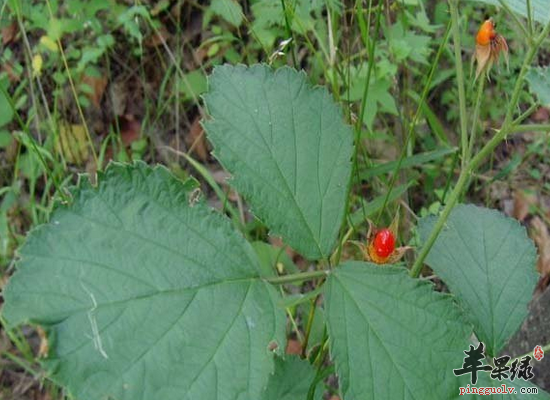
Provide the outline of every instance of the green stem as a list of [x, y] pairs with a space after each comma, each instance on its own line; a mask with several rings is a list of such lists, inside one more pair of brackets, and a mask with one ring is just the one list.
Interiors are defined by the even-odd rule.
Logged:
[[502, 0], [498, 0], [500, 5], [506, 12], [515, 22], [516, 24], [520, 29], [526, 38], [528, 42], [528, 43], [532, 43], [532, 35], [530, 34], [516, 14], [512, 11], [506, 2]]
[[452, 24], [454, 51], [455, 55], [456, 73], [458, 91], [459, 103], [460, 128], [462, 157], [462, 166], [464, 167], [467, 161], [468, 138], [467, 133], [467, 121], [464, 79], [463, 67], [461, 51], [461, 44], [458, 9], [458, 4], [459, 0], [449, 0], [449, 4]]
[[534, 131], [538, 131], [549, 132], [550, 130], [550, 124], [524, 124], [526, 125], [521, 125], [515, 126], [511, 128], [510, 133], [520, 133]]
[[445, 224], [450, 213], [457, 202], [458, 199], [462, 192], [463, 187], [465, 186], [468, 180], [468, 176], [467, 169], [464, 169], [460, 175], [455, 187], [449, 196], [446, 204], [443, 210], [431, 232], [429, 237], [423, 246], [411, 269], [410, 274], [413, 277], [418, 277], [423, 266], [424, 261], [432, 247], [440, 232]]
[[528, 24], [528, 29], [530, 36], [532, 36], [534, 32], [534, 28], [532, 11], [531, 2], [530, 0], [527, 0], [526, 4], [527, 4]]
[[302, 357], [306, 359], [307, 352], [307, 348], [315, 315], [316, 309], [316, 304], [320, 294], [319, 294], [312, 300], [310, 306], [310, 310], [306, 327], [305, 335], [304, 339], [302, 343]]
[[483, 76], [479, 81], [478, 88], [474, 110], [470, 135], [468, 150], [467, 155], [466, 153], [467, 161], [471, 157], [477, 134], [477, 128], [480, 108], [482, 100], [485, 80]]
[[538, 107], [538, 103], [534, 103], [525, 111], [518, 117], [514, 120], [513, 125], [518, 125], [520, 124], [532, 114]]
[[[521, 359], [527, 356], [531, 356], [533, 353], [533, 351], [531, 351], [527, 353], [520, 356], [515, 357], [511, 358], [507, 365], [511, 364], [514, 359]], [[542, 349], [544, 353], [550, 351], [550, 343], [549, 343], [544, 346], [542, 346]]]
[[51, 179], [56, 190], [59, 194], [63, 201], [69, 202], [69, 198], [61, 189], [61, 187], [53, 171], [51, 171], [42, 154], [38, 147], [34, 138], [30, 132], [28, 127], [22, 119], [17, 110], [14, 102], [12, 98], [9, 94], [7, 90], [0, 83], [0, 91], [5, 98], [6, 98], [15, 118], [21, 129], [25, 134], [29, 140], [31, 145], [32, 149], [42, 165], [44, 169], [46, 176]]
[[286, 8], [285, 0], [281, 0], [281, 3], [285, 21], [285, 26], [287, 35], [293, 40], [290, 44], [291, 54], [293, 62], [294, 67], [297, 68], [299, 67], [297, 63], [295, 52], [295, 44], [294, 35], [293, 35], [289, 20], [288, 12]]
[[376, 223], [379, 221], [385, 209], [391, 195], [394, 186], [397, 180], [401, 166], [406, 154], [407, 147], [412, 136], [420, 115], [422, 112], [422, 108], [425, 102], [429, 92], [434, 74], [436, 70], [441, 55], [446, 45], [449, 38], [450, 29], [450, 25], [448, 25], [443, 38], [441, 44], [430, 68], [430, 71], [426, 82], [414, 116], [410, 124], [398, 161], [387, 189], [383, 204], [377, 216]]
[[444, 208], [421, 251], [411, 269], [410, 276], [417, 277], [420, 273], [425, 259], [438, 236], [459, 197], [467, 186], [468, 178], [494, 149], [503, 141], [513, 128], [513, 124], [512, 117], [518, 103], [520, 95], [522, 91], [525, 76], [538, 49], [542, 42], [550, 32], [550, 21], [544, 29], [528, 52], [525, 59], [515, 84], [514, 88], [505, 118], [501, 128], [471, 160], [462, 169], [456, 185], [450, 195], [447, 203]]
[[266, 281], [273, 284], [283, 284], [295, 282], [308, 280], [312, 280], [328, 276], [330, 274], [330, 270], [320, 270], [316, 271], [313, 271], [293, 274], [281, 276], [265, 278]]

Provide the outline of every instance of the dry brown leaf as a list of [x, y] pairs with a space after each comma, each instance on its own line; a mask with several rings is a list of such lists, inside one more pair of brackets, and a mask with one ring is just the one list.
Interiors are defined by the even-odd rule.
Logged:
[[300, 355], [302, 352], [302, 347], [299, 341], [295, 339], [290, 339], [287, 341], [286, 354], [296, 355]]
[[15, 39], [17, 32], [17, 24], [14, 22], [9, 25], [8, 25], [1, 29], [0, 35], [2, 36], [2, 43], [4, 46], [10, 43]]
[[10, 62], [5, 62], [2, 66], [2, 70], [5, 71], [11, 83], [17, 83], [21, 80], [21, 76], [17, 74]]
[[62, 155], [67, 162], [78, 165], [84, 164], [89, 159], [89, 145], [85, 129], [82, 125], [70, 124], [65, 122], [59, 124], [59, 131], [55, 143], [55, 147], [57, 152]]
[[545, 107], [540, 107], [531, 115], [531, 119], [535, 122], [539, 123], [548, 121], [550, 118], [550, 109], [549, 109]]
[[516, 190], [513, 195], [514, 199], [514, 206], [513, 217], [522, 222], [526, 219], [532, 209], [532, 206], [537, 206], [539, 202], [539, 199], [536, 193], [531, 190], [527, 189], [525, 190]]
[[200, 122], [201, 120], [198, 116], [192, 124], [188, 134], [185, 138], [186, 143], [190, 151], [196, 155], [201, 161], [206, 161], [208, 157], [208, 151], [203, 128]]
[[108, 83], [108, 80], [106, 76], [100, 77], [92, 77], [87, 75], [83, 77], [82, 82], [89, 86], [92, 90], [92, 94], [87, 94], [87, 96], [94, 105], [98, 108], [100, 107], [100, 103]]
[[122, 142], [123, 142], [124, 146], [129, 147], [132, 143], [140, 138], [141, 132], [141, 123], [132, 115], [124, 115], [119, 119], [119, 123]]
[[49, 344], [48, 340], [47, 335], [44, 329], [39, 326], [36, 329], [39, 337], [40, 339], [40, 343], [38, 353], [38, 357], [40, 358], [44, 358], [48, 356], [49, 352]]
[[513, 217], [519, 221], [523, 222], [529, 214], [530, 206], [532, 203], [532, 197], [527, 195], [522, 191], [516, 191], [514, 194], [514, 202]]
[[537, 263], [537, 269], [542, 276], [550, 275], [550, 235], [547, 227], [543, 220], [536, 215], [531, 222], [531, 235], [536, 244], [538, 249], [539, 257]]

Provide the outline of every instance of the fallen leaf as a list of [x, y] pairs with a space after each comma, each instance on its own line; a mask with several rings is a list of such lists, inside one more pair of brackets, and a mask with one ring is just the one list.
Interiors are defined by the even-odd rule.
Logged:
[[41, 358], [45, 358], [48, 356], [49, 352], [49, 344], [48, 340], [47, 335], [44, 329], [39, 326], [36, 328], [37, 332], [40, 339], [40, 343], [38, 353], [38, 357]]
[[11, 63], [6, 61], [2, 67], [2, 70], [6, 72], [11, 83], [15, 83], [20, 82], [21, 78], [14, 69]]
[[548, 121], [550, 118], [550, 109], [544, 107], [540, 107], [532, 114], [531, 119], [535, 122], [539, 123]]
[[144, 41], [144, 45], [147, 47], [157, 47], [168, 41], [171, 35], [168, 31], [165, 26], [161, 26], [160, 28], [155, 31], [152, 32]]
[[295, 339], [290, 339], [287, 341], [286, 354], [296, 355], [300, 355], [302, 351], [302, 347], [299, 341]]
[[85, 129], [82, 125], [70, 124], [64, 122], [59, 124], [59, 133], [56, 138], [56, 144], [55, 142], [56, 151], [64, 157], [67, 162], [78, 165], [81, 165], [89, 159], [89, 145]]
[[525, 193], [521, 191], [516, 191], [514, 194], [514, 202], [513, 217], [522, 223], [529, 214], [530, 206], [532, 203]]
[[96, 108], [100, 108], [100, 104], [106, 88], [108, 83], [108, 80], [106, 76], [98, 77], [93, 77], [87, 75], [83, 77], [82, 82], [87, 85], [92, 89], [92, 93], [87, 94], [87, 96], [90, 100], [95, 106]]
[[550, 275], [550, 235], [547, 227], [543, 220], [536, 215], [531, 222], [531, 235], [536, 244], [538, 249], [539, 257], [537, 263], [537, 269], [542, 276]]
[[135, 119], [134, 115], [125, 115], [119, 118], [119, 124], [122, 143], [123, 143], [125, 147], [129, 147], [134, 142], [140, 138], [141, 134], [141, 123]]
[[208, 151], [206, 143], [204, 131], [200, 122], [201, 120], [198, 116], [192, 124], [190, 129], [188, 135], [185, 136], [185, 140], [190, 152], [194, 153], [201, 161], [206, 161], [208, 157]]
[[119, 116], [124, 115], [126, 110], [128, 97], [128, 91], [126, 82], [119, 81], [112, 85], [110, 92], [112, 102], [112, 106], [114, 115]]
[[2, 43], [4, 46], [10, 43], [15, 39], [17, 32], [17, 26], [16, 22], [14, 22], [9, 25], [8, 25], [1, 29], [0, 35], [2, 36]]

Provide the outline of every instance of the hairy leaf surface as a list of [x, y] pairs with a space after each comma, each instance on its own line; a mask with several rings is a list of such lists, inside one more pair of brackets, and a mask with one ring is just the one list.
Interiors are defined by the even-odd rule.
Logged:
[[352, 135], [349, 127], [344, 124], [341, 112], [324, 88], [312, 88], [306, 81], [305, 75], [289, 68], [282, 68], [275, 71], [264, 65], [256, 65], [251, 67], [227, 65], [215, 68], [209, 80], [209, 90], [205, 100], [212, 119], [204, 124], [208, 135], [214, 146], [216, 156], [233, 176], [232, 184], [248, 199], [254, 213], [270, 228], [272, 234], [281, 235], [286, 243], [310, 259], [327, 258], [331, 253], [343, 218], [349, 180], [351, 171]]
[[45, 362], [53, 380], [66, 386], [78, 400], [113, 399], [119, 400], [252, 399], [259, 397], [273, 368], [272, 354], [268, 348], [272, 340], [283, 346], [285, 314], [277, 305], [279, 297], [275, 289], [261, 279], [258, 258], [250, 245], [233, 229], [227, 219], [189, 198], [190, 185], [177, 180], [164, 167], [150, 168], [139, 162], [131, 166], [112, 164], [100, 178], [97, 188], [83, 181], [75, 191], [73, 203], [69, 207], [61, 206], [53, 214], [49, 223], [32, 232], [21, 251], [17, 271], [6, 288], [3, 314], [11, 326], [31, 321], [46, 326], [49, 332], [51, 355]]
[[[474, 329], [480, 341], [485, 342], [487, 354], [494, 356], [499, 353], [527, 315], [527, 306], [531, 298], [537, 279], [535, 267], [536, 251], [534, 244], [527, 236], [525, 229], [516, 221], [496, 211], [469, 205], [458, 205], [453, 209], [444, 227], [425, 261], [444, 281], [465, 309], [466, 315], [474, 325]], [[422, 219], [419, 228], [421, 238], [427, 238], [435, 222], [435, 216]]]
[[468, 349], [470, 328], [449, 296], [434, 292], [431, 284], [410, 278], [405, 268], [358, 262], [349, 262], [339, 267], [330, 275], [326, 284], [326, 307], [332, 357], [335, 361], [341, 389], [345, 400], [373, 400], [400, 399], [437, 400], [451, 398], [458, 392], [459, 382], [451, 370], [462, 367], [463, 350]]

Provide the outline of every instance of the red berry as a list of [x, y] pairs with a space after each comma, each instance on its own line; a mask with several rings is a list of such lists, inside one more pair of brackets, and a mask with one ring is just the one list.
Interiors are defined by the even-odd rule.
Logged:
[[377, 256], [385, 258], [392, 254], [395, 249], [395, 238], [392, 232], [388, 229], [382, 229], [376, 233], [373, 243], [374, 249]]

